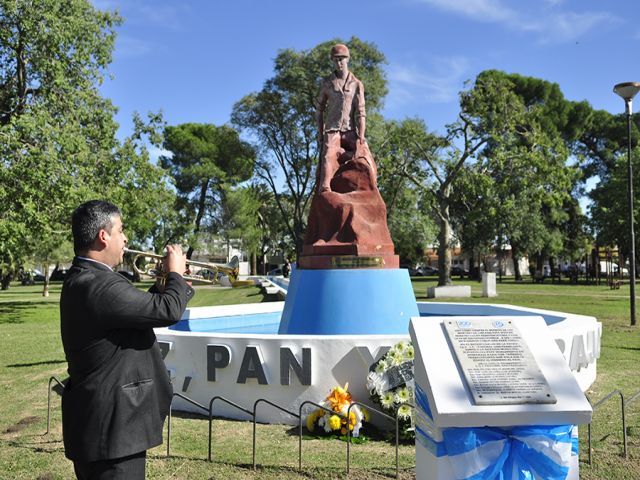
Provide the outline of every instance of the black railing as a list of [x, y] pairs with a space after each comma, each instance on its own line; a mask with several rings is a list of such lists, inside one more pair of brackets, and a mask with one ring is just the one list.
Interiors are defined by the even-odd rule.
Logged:
[[[601, 405], [617, 395], [620, 397], [621, 407], [622, 431], [624, 457], [627, 458], [627, 436], [626, 427], [625, 404], [624, 394], [619, 390], [616, 389], [608, 394], [597, 402], [592, 404], [594, 415], [599, 406]], [[593, 419], [588, 425], [588, 464], [592, 466], [592, 427]], [[591, 401], [587, 396], [587, 400], [591, 403]]]
[[253, 469], [256, 470], [256, 432], [257, 406], [261, 403], [265, 403], [276, 408], [285, 413], [289, 415], [299, 419], [299, 415], [286, 409], [281, 406], [274, 403], [266, 399], [260, 398], [254, 403], [253, 414]]

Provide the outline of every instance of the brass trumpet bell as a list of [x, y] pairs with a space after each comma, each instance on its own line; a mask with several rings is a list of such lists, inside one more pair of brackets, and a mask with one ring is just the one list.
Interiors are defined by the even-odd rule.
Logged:
[[[215, 284], [219, 283], [221, 274], [227, 276], [232, 284], [237, 280], [239, 273], [239, 260], [236, 255], [226, 264], [217, 264], [215, 263], [186, 260], [187, 269], [198, 269], [182, 276], [185, 280], [211, 284]], [[135, 255], [132, 261], [134, 271], [140, 275], [146, 275], [154, 278], [166, 276], [166, 272], [163, 271], [161, 262], [166, 256], [155, 253], [141, 251], [125, 248], [124, 253]], [[138, 267], [138, 262], [143, 258], [147, 258], [155, 260], [149, 263], [143, 268]]]

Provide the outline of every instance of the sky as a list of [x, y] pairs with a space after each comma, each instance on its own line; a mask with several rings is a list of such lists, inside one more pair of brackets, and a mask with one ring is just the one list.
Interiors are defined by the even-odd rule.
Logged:
[[[640, 2], [634, 0], [379, 0], [330, 2], [275, 0], [92, 0], [97, 9], [118, 10], [125, 20], [119, 28], [113, 62], [101, 90], [119, 109], [120, 137], [131, 134], [131, 113], [163, 110], [165, 120], [171, 125], [187, 122], [227, 124], [235, 101], [252, 92], [259, 91], [265, 81], [273, 75], [273, 60], [280, 49], [306, 50], [333, 38], [349, 39], [352, 35], [375, 44], [388, 60], [385, 68], [389, 90], [382, 113], [387, 118], [421, 117], [431, 131], [441, 132], [458, 116], [458, 93], [481, 71], [491, 68], [557, 82], [568, 100], [586, 100], [595, 108], [621, 114], [625, 103], [611, 91], [616, 83], [640, 80]], [[332, 70], [327, 58], [327, 74]]]

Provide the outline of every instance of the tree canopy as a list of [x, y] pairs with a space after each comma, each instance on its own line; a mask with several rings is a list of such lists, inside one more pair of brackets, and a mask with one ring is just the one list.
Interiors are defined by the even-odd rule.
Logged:
[[126, 220], [144, 237], [154, 228], [143, 217], [148, 217], [149, 209], [139, 207], [144, 204], [164, 208], [157, 203], [172, 197], [163, 171], [150, 164], [146, 144], [140, 140], [142, 135], [150, 133], [156, 118], [146, 123], [136, 116], [134, 133], [121, 142], [116, 138], [117, 125], [113, 119], [116, 109], [109, 100], [102, 97], [98, 89], [110, 62], [115, 40], [115, 27], [122, 21], [117, 14], [98, 10], [88, 0], [66, 0], [8, 1], [0, 1], [0, 178], [3, 187], [0, 191], [0, 278], [5, 289], [19, 266], [36, 257], [42, 260], [46, 269], [51, 261], [62, 260], [63, 244], [70, 245], [69, 219], [72, 211], [80, 202], [95, 198], [101, 198], [117, 202], [124, 212], [132, 214]]
[[[226, 187], [248, 180], [252, 175], [254, 166], [255, 152], [251, 146], [240, 139], [237, 131], [226, 125], [218, 127], [211, 124], [188, 123], [175, 126], [167, 126], [164, 133], [164, 147], [172, 155], [161, 156], [160, 162], [174, 180], [178, 195], [178, 208], [184, 213], [183, 224], [192, 226], [193, 241], [197, 241], [197, 236], [204, 226], [214, 226], [216, 218], [223, 218], [222, 201]], [[192, 241], [186, 256], [190, 258], [195, 248]]]

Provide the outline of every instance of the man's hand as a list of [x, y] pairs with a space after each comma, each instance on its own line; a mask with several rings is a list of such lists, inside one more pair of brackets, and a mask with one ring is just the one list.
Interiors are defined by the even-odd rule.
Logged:
[[186, 256], [179, 245], [167, 245], [166, 249], [167, 251], [167, 255], [164, 261], [165, 271], [170, 272], [175, 272], [181, 275], [186, 271]]

